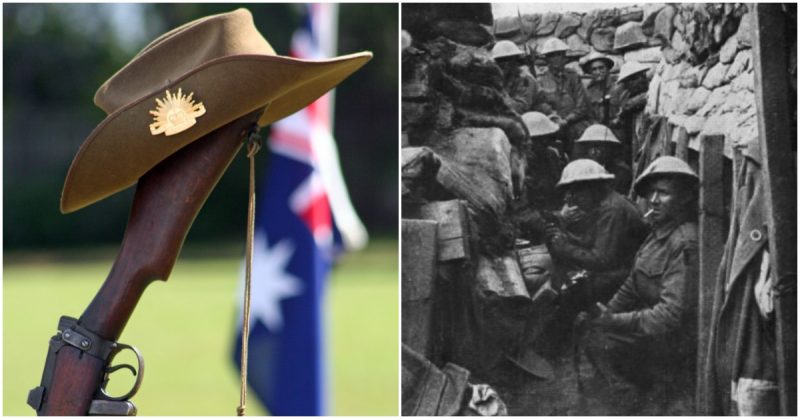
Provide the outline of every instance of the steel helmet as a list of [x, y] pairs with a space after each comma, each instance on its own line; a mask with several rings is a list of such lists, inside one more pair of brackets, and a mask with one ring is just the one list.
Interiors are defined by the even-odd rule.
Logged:
[[612, 131], [606, 126], [599, 124], [594, 124], [585, 129], [583, 133], [576, 143], [598, 142], [618, 144], [617, 145], [621, 144]]
[[555, 123], [542, 113], [538, 112], [528, 112], [522, 115], [522, 120], [529, 132], [529, 136], [534, 137], [547, 135], [555, 133], [560, 129], [559, 125]]
[[590, 54], [585, 56], [580, 59], [579, 63], [582, 69], [585, 74], [591, 74], [589, 67], [593, 61], [601, 61], [605, 63], [608, 68], [609, 73], [615, 66], [615, 62], [610, 58], [604, 54], [596, 51]]
[[621, 83], [625, 79], [631, 76], [642, 72], [646, 72], [650, 67], [635, 61], [628, 61], [622, 65], [619, 76], [616, 83]]
[[634, 190], [640, 196], [644, 196], [646, 192], [646, 186], [655, 178], [665, 175], [675, 175], [685, 177], [697, 182], [699, 179], [697, 175], [689, 166], [686, 162], [681, 159], [671, 156], [663, 156], [654, 160], [642, 173], [634, 182]]
[[566, 165], [562, 172], [561, 178], [556, 186], [561, 187], [578, 182], [608, 180], [613, 180], [615, 176], [606, 171], [604, 167], [595, 161], [590, 159], [577, 159]]
[[522, 51], [514, 42], [507, 40], [501, 40], [494, 45], [491, 52], [492, 58], [496, 60], [501, 58], [517, 56], [523, 55]]
[[539, 54], [544, 55], [560, 52], [565, 52], [569, 51], [568, 45], [558, 38], [551, 38], [545, 41]]
[[633, 48], [647, 43], [647, 38], [643, 33], [641, 22], [628, 22], [616, 28], [614, 40], [614, 50], [619, 51], [629, 48]]

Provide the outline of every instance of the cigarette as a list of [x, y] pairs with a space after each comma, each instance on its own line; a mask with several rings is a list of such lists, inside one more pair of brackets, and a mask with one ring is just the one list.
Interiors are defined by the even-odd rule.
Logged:
[[647, 213], [645, 213], [643, 217], [646, 218], [648, 218], [654, 211], [654, 209], [650, 209]]

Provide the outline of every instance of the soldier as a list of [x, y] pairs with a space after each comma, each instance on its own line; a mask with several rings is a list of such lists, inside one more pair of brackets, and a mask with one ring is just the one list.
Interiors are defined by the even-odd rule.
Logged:
[[525, 153], [527, 164], [525, 183], [526, 204], [538, 209], [547, 208], [551, 209], [558, 208], [559, 194], [555, 186], [559, 175], [566, 163], [566, 156], [558, 149], [559, 145], [556, 135], [560, 127], [540, 112], [528, 112], [523, 115], [522, 119], [528, 130], [530, 138], [525, 148]]
[[580, 64], [585, 74], [591, 75], [591, 79], [586, 88], [588, 100], [593, 112], [593, 117], [595, 121], [606, 126], [612, 117], [616, 115], [618, 110], [618, 98], [620, 91], [616, 84], [617, 78], [609, 73], [614, 67], [614, 61], [603, 54], [594, 52], [581, 59]]
[[617, 132], [623, 145], [623, 152], [633, 161], [634, 157], [631, 150], [638, 150], [639, 142], [644, 136], [644, 132], [640, 132], [644, 129], [645, 116], [643, 111], [647, 101], [648, 83], [647, 74], [648, 66], [635, 62], [627, 62], [622, 67], [617, 82], [623, 89], [619, 96], [619, 109], [610, 124]]
[[[591, 329], [586, 341], [587, 354], [601, 375], [609, 381], [615, 394], [629, 401], [634, 408], [642, 408], [642, 399], [637, 400], [632, 396], [641, 395], [658, 383], [652, 395], [660, 402], [690, 401], [693, 393], [697, 337], [697, 287], [698, 275], [696, 211], [697, 207], [697, 175], [680, 159], [673, 157], [660, 157], [651, 163], [634, 184], [635, 192], [648, 200], [653, 229], [636, 255], [633, 269], [622, 287], [616, 293], [606, 307], [598, 303], [599, 312], [590, 322]], [[658, 410], [658, 414], [688, 414], [690, 410], [672, 413]], [[618, 411], [615, 414], [643, 414], [642, 412]]]
[[566, 69], [565, 65], [568, 61], [566, 54], [569, 48], [564, 42], [557, 38], [552, 38], [545, 42], [540, 52], [547, 62], [549, 70], [537, 79], [534, 101], [534, 110], [543, 113], [549, 117], [561, 127], [560, 135], [564, 143], [566, 152], [571, 153], [572, 143], [583, 131], [589, 124], [591, 117], [591, 109], [588, 103], [585, 89], [579, 75], [572, 70]]
[[625, 162], [620, 154], [622, 148], [622, 144], [608, 127], [599, 124], [595, 124], [586, 129], [579, 140], [575, 144], [576, 151], [579, 156], [584, 156], [601, 164], [607, 171], [615, 176], [613, 184], [614, 190], [623, 195], [627, 196], [631, 185], [631, 167]]
[[501, 69], [504, 76], [504, 86], [511, 99], [509, 106], [518, 113], [522, 114], [532, 108], [535, 83], [534, 78], [523, 59], [524, 55], [523, 51], [515, 44], [511, 41], [503, 40], [496, 43], [492, 50], [492, 57]]
[[587, 271], [588, 280], [581, 284], [575, 296], [575, 306], [585, 306], [590, 303], [607, 301], [624, 281], [632, 264], [635, 253], [649, 230], [638, 210], [631, 202], [610, 187], [615, 177], [594, 160], [580, 159], [569, 163], [563, 170], [558, 186], [563, 191], [566, 208], [573, 208], [572, 217], [567, 211], [563, 211], [558, 223], [551, 223], [548, 227], [548, 247], [554, 258], [558, 270], [568, 275], [581, 270]]

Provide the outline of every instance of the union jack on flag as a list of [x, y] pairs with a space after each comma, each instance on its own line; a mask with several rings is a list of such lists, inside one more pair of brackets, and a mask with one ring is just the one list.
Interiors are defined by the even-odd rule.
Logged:
[[[341, 175], [335, 143], [331, 133], [332, 94], [328, 93], [306, 108], [274, 124], [268, 144], [269, 154], [269, 167], [257, 198], [251, 289], [252, 300], [249, 345], [248, 380], [251, 387], [271, 414], [283, 416], [326, 415], [326, 388], [325, 349], [322, 317], [324, 309], [325, 282], [335, 256], [342, 250], [362, 247], [367, 241], [366, 231], [354, 211]], [[299, 58], [316, 59], [335, 54], [335, 38], [336, 4], [307, 4], [304, 23], [293, 35], [290, 55]], [[240, 365], [242, 329], [239, 324], [233, 358]]]

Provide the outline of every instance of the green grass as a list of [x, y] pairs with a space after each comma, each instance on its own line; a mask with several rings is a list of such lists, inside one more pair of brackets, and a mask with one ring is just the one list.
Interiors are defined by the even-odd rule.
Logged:
[[[144, 355], [146, 370], [142, 387], [133, 400], [142, 415], [234, 415], [239, 399], [239, 375], [229, 358], [236, 313], [235, 291], [241, 259], [237, 257], [199, 259], [179, 259], [168, 282], [156, 282], [147, 289], [119, 341], [136, 346]], [[331, 415], [398, 415], [398, 279], [397, 242], [378, 240], [363, 251], [345, 256], [331, 277], [327, 305]], [[101, 261], [63, 262], [63, 257], [24, 257], [25, 262], [8, 263], [18, 258], [6, 256], [3, 277], [3, 414], [9, 416], [29, 416], [35, 412], [25, 404], [28, 390], [39, 384], [49, 339], [54, 333], [60, 315], [79, 316], [92, 298], [110, 269], [113, 257]], [[251, 394], [248, 405], [248, 415], [262, 415], [266, 413]], [[133, 381], [123, 372], [118, 372], [118, 393], [125, 392], [125, 385]]]

